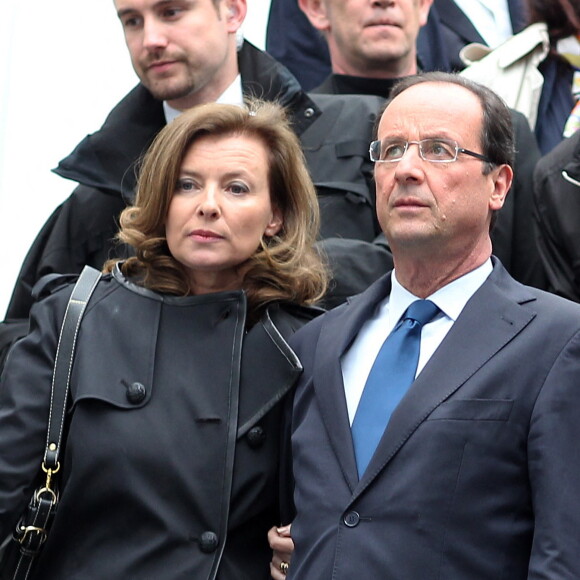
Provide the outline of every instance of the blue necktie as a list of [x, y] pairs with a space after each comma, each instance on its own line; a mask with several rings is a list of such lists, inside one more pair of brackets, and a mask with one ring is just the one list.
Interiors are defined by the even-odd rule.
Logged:
[[392, 413], [414, 380], [419, 358], [421, 332], [423, 325], [432, 320], [439, 311], [438, 307], [430, 300], [417, 300], [411, 304], [397, 325], [384, 342], [372, 367], [360, 400], [352, 426], [352, 434], [359, 477], [361, 477], [370, 461], [381, 438]]

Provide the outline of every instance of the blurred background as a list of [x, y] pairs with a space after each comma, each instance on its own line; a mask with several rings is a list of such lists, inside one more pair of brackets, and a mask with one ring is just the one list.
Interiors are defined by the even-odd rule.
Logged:
[[[137, 82], [125, 45], [120, 24], [116, 16], [112, 0], [60, 0], [54, 3], [43, 0], [4, 0], [0, 22], [0, 160], [0, 320], [3, 319], [18, 272], [26, 253], [36, 234], [52, 212], [73, 190], [76, 184], [52, 174], [50, 170], [75, 147], [84, 136], [97, 130], [110, 110]], [[244, 27], [244, 36], [260, 48], [264, 48], [265, 32], [270, 0], [248, 0], [248, 14]]]

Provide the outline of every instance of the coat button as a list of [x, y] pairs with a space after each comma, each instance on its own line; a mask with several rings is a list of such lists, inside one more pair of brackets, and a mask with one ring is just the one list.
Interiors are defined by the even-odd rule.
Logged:
[[215, 533], [210, 531], [206, 531], [201, 534], [199, 542], [200, 548], [202, 552], [207, 553], [212, 553], [217, 549], [218, 545], [218, 538]]
[[146, 389], [143, 384], [138, 382], [134, 382], [127, 387], [126, 397], [130, 403], [135, 404], [139, 404], [145, 399], [146, 395]]
[[255, 449], [261, 447], [264, 443], [266, 438], [266, 434], [264, 430], [261, 426], [255, 426], [247, 432], [247, 437], [248, 443], [250, 447]]
[[311, 118], [314, 114], [314, 109], [310, 107], [309, 107], [304, 110], [304, 116], [307, 118]]
[[360, 520], [360, 515], [355, 511], [351, 511], [344, 515], [343, 519], [344, 523], [347, 527], [355, 527], [359, 524]]

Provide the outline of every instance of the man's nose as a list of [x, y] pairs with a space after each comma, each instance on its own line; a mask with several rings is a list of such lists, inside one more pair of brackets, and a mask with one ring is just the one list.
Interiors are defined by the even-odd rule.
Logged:
[[410, 142], [402, 158], [396, 163], [395, 172], [395, 179], [400, 181], [417, 180], [423, 179], [425, 163], [420, 153], [419, 144]]
[[143, 44], [147, 49], [152, 50], [166, 47], [168, 43], [164, 25], [156, 20], [155, 18], [148, 18], [150, 19], [145, 19], [143, 29]]

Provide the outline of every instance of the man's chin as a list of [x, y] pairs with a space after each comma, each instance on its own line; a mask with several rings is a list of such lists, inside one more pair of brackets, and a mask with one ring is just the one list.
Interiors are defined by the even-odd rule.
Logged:
[[192, 87], [167, 83], [155, 82], [154, 83], [142, 81], [144, 85], [149, 91], [155, 99], [163, 101], [171, 101], [181, 99], [189, 95], [192, 91]]

